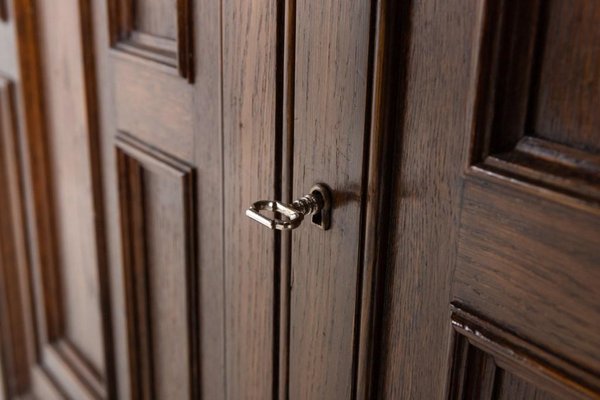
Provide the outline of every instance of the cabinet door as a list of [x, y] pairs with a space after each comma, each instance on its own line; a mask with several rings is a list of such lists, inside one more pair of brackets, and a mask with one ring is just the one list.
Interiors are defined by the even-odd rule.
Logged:
[[103, 188], [111, 299], [110, 303], [113, 344], [113, 364], [116, 377], [115, 392], [123, 398], [157, 399], [222, 398], [224, 385], [223, 364], [224, 329], [223, 264], [223, 208], [222, 175], [220, 21], [219, 2], [203, 2], [188, 0], [108, 0], [89, 2], [89, 22], [94, 28], [86, 43], [92, 48], [97, 83], [96, 92], [99, 128], [97, 153]]
[[301, 197], [314, 183], [325, 183], [331, 188], [333, 210], [330, 230], [322, 230], [314, 226], [304, 226], [291, 233], [288, 264], [282, 264], [290, 269], [289, 298], [289, 379], [289, 399], [326, 398], [351, 398], [356, 389], [355, 385], [360, 327], [361, 290], [363, 261], [361, 228], [364, 222], [366, 181], [365, 174], [368, 164], [369, 113], [370, 105], [369, 67], [372, 1], [351, 2], [299, 0], [295, 5], [294, 44], [294, 63], [289, 74], [294, 83], [290, 99], [290, 129], [286, 138], [290, 143], [287, 181], [292, 197]]
[[[107, 299], [102, 276], [105, 265], [102, 259], [103, 241], [100, 229], [101, 223], [95, 216], [100, 210], [97, 202], [98, 188], [93, 179], [95, 171], [92, 153], [94, 136], [84, 95], [87, 73], [84, 68], [78, 20], [71, 16], [68, 1], [52, 8], [29, 1], [1, 1], [0, 41], [1, 87], [0, 91], [2, 184], [2, 262], [2, 350], [6, 395], [11, 398], [28, 393], [41, 398], [60, 398], [66, 396], [77, 398], [105, 397], [109, 395], [109, 366], [107, 362], [110, 346], [110, 336], [103, 306]], [[62, 23], [53, 25], [65, 40], [57, 40], [55, 35], [47, 36], [46, 25], [38, 25], [40, 13], [53, 22], [63, 19]]]
[[382, 396], [388, 398], [549, 398], [597, 398], [600, 394], [600, 185], [600, 120], [596, 111], [600, 105], [600, 7], [593, 1], [512, 2], [508, 1], [447, 2], [425, 1], [409, 8], [410, 26], [407, 30], [404, 106], [399, 126], [403, 134], [396, 147], [395, 179], [393, 229], [384, 323]]
[[[223, 362], [222, 181], [220, 91], [220, 44], [219, 3], [205, 4], [201, 11], [193, 1], [64, 1], [58, 2], [16, 0], [0, 2], [0, 119], [1, 205], [10, 212], [1, 214], [1, 299], [0, 303], [3, 392], [10, 398], [29, 393], [38, 398], [196, 398], [220, 398], [224, 388]], [[200, 386], [202, 379], [213, 384]]]
[[[375, 212], [369, 205], [377, 203], [375, 194], [367, 201], [371, 125], [372, 89], [371, 84], [376, 2], [310, 1], [238, 1], [223, 1], [223, 94], [225, 253], [225, 334], [226, 394], [229, 399], [248, 398], [350, 398], [359, 390], [357, 378], [366, 362], [369, 323], [361, 324], [372, 304], [369, 290], [363, 292], [363, 275], [367, 269], [363, 249], [363, 231], [367, 214], [371, 217]], [[331, 190], [333, 208], [330, 229], [323, 230], [311, 224], [310, 217], [292, 232], [274, 232], [242, 215], [241, 211], [260, 199], [291, 201], [306, 194], [315, 183], [325, 183]]]
[[[365, 388], [357, 383], [366, 368], [370, 327], [372, 254], [363, 252], [365, 227], [376, 212], [375, 168], [370, 163], [372, 136], [373, 62], [379, 2], [365, 0], [354, 3], [335, 1], [158, 0], [48, 1], [14, 0], [6, 9], [8, 18], [19, 9], [19, 28], [10, 21], [2, 24], [12, 56], [0, 61], [15, 84], [3, 78], [0, 87], [2, 142], [0, 161], [8, 167], [0, 176], [10, 190], [0, 198], [14, 213], [0, 216], [3, 242], [0, 285], [19, 281], [18, 286], [2, 288], [2, 345], [4, 387], [9, 396], [30, 393], [41, 398], [206, 398], [210, 399], [271, 398], [351, 398]], [[330, 229], [323, 231], [306, 221], [298, 231], [283, 233], [269, 231], [244, 216], [244, 209], [259, 198], [292, 200], [320, 181], [332, 189], [333, 212]], [[11, 118], [22, 90], [24, 102], [22, 132], [17, 134]], [[15, 353], [15, 344], [28, 350]], [[19, 146], [18, 157], [9, 149]]]

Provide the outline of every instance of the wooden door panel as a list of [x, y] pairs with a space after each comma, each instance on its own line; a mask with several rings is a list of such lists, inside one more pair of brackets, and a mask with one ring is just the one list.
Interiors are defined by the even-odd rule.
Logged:
[[[184, 80], [169, 74], [161, 73], [156, 70], [162, 68], [148, 63], [144, 60], [124, 58], [118, 52], [114, 52], [112, 61], [115, 81], [123, 83], [115, 86], [114, 90], [116, 113], [116, 123], [119, 130], [134, 136], [148, 145], [152, 145], [173, 156], [185, 160], [192, 160], [194, 156], [194, 91], [192, 86]], [[164, 106], [169, 103], [169, 107]]]
[[198, 370], [198, 340], [199, 336], [197, 300], [197, 281], [195, 243], [196, 231], [194, 222], [196, 198], [194, 172], [189, 166], [137, 143], [126, 135], [119, 135], [118, 140], [119, 151], [118, 162], [121, 191], [122, 224], [124, 245], [125, 284], [127, 293], [128, 337], [130, 352], [131, 376], [138, 391], [135, 395], [142, 398], [154, 395], [159, 398], [187, 398], [198, 395], [198, 379], [193, 379]]
[[[544, 349], [533, 345], [519, 337], [460, 308], [453, 307], [451, 316], [453, 331], [453, 362], [449, 384], [448, 399], [484, 399], [493, 398], [530, 399], [534, 398], [545, 399], [584, 398], [593, 397], [593, 392], [580, 383], [584, 380], [594, 379], [592, 374], [584, 371], [573, 371], [572, 367], [568, 363]], [[573, 375], [567, 375], [572, 372], [577, 372]]]
[[[52, 272], [50, 267], [45, 273], [56, 282], [56, 288], [46, 287], [38, 299], [45, 298], [48, 304], [38, 306], [46, 309], [47, 323], [61, 325], [62, 333], [52, 332], [53, 328], [49, 325], [49, 340], [55, 340], [61, 334], [83, 358], [81, 365], [89, 364], [95, 373], [103, 376], [105, 369], [105, 355], [103, 335], [101, 301], [108, 295], [101, 292], [100, 284], [103, 280], [99, 258], [98, 235], [104, 233], [96, 231], [95, 213], [100, 211], [94, 201], [94, 187], [99, 182], [93, 182], [91, 155], [95, 132], [90, 126], [86, 101], [86, 73], [82, 62], [81, 35], [78, 24], [79, 8], [73, 3], [65, 3], [58, 8], [42, 1], [39, 5], [39, 11], [43, 18], [40, 46], [44, 65], [44, 89], [50, 165], [45, 177], [52, 182], [54, 228], [57, 263]], [[89, 192], [81, 194], [81, 187], [90, 188]], [[47, 299], [57, 299], [54, 305]], [[55, 23], [63, 18], [62, 24]]]
[[600, 72], [597, 67], [600, 60], [600, 32], [597, 27], [600, 16], [600, 5], [593, 1], [582, 2], [572, 7], [562, 1], [552, 1], [542, 9], [541, 32], [539, 41], [536, 47], [540, 48], [538, 69], [535, 73], [536, 84], [531, 120], [532, 130], [536, 136], [558, 143], [586, 150], [600, 151], [598, 137], [598, 128], [600, 124], [600, 114], [596, 111], [600, 106]]
[[239, 398], [260, 399], [271, 398], [277, 391], [277, 329], [276, 322], [278, 306], [278, 270], [277, 235], [246, 217], [242, 212], [257, 199], [277, 199], [280, 195], [277, 158], [278, 145], [277, 110], [278, 90], [282, 90], [277, 73], [277, 23], [282, 2], [274, 1], [223, 0], [222, 4], [223, 82], [223, 134], [224, 168], [223, 174], [225, 258], [224, 262], [226, 303], [225, 312], [225, 359], [227, 383], [223, 390], [225, 398], [234, 400]]
[[[600, 369], [597, 333], [600, 329], [600, 315], [598, 290], [600, 257], [597, 250], [600, 246], [599, 180], [600, 164], [596, 149], [600, 143], [599, 136], [589, 134], [592, 113], [586, 108], [597, 101], [600, 74], [596, 69], [584, 66], [600, 63], [599, 52], [588, 52], [584, 42], [577, 41], [568, 45], [570, 49], [579, 48], [582, 55], [573, 49], [567, 62], [558, 62], [555, 55], [569, 40], [587, 30], [590, 37], [600, 32], [585, 25], [590, 12], [583, 3], [566, 12], [560, 10], [559, 2], [524, 6], [502, 5], [503, 18], [497, 19], [498, 10], [489, 5], [482, 29], [479, 90], [475, 105], [475, 154], [463, 190], [462, 214], [453, 299], [482, 315], [486, 315], [513, 332], [555, 352], [584, 370], [596, 371]], [[576, 93], [578, 101], [561, 102], [571, 90]], [[569, 89], [554, 93], [558, 82], [569, 83]], [[548, 41], [556, 31], [562, 31], [561, 40]], [[592, 380], [585, 383], [598, 389], [598, 381]], [[573, 25], [572, 18], [582, 21]]]
[[[597, 67], [600, 57], [595, 39], [600, 33], [594, 20], [598, 15], [597, 7], [583, 1], [566, 10], [557, 2], [520, 4], [490, 2], [486, 7], [482, 21], [477, 88], [474, 103], [474, 150], [463, 188], [457, 261], [454, 278], [453, 300], [462, 307], [492, 320], [527, 341], [529, 345], [544, 348], [565, 361], [564, 366], [546, 357], [546, 384], [552, 386], [575, 386], [572, 393], [561, 393], [561, 397], [593, 397], [600, 389], [600, 382], [594, 372], [599, 371], [600, 297], [597, 288], [600, 278], [600, 234], [600, 159], [597, 150], [600, 146], [594, 107], [598, 102], [600, 73]], [[516, 360], [510, 371], [518, 378], [531, 373], [533, 368], [524, 360]]]
[[0, 77], [0, 185], [3, 189], [0, 196], [0, 206], [3, 211], [0, 215], [0, 294], [0, 352], [2, 356], [0, 366], [0, 399], [25, 391], [28, 383], [28, 340], [30, 336], [26, 330], [27, 326], [24, 313], [28, 304], [21, 294], [28, 287], [21, 284], [24, 280], [29, 265], [26, 250], [26, 234], [24, 222], [24, 200], [19, 178], [21, 168], [18, 161], [18, 147], [17, 108], [14, 83], [8, 79]]
[[296, 1], [295, 68], [293, 146], [293, 192], [296, 198], [303, 195], [316, 183], [325, 183], [331, 187], [333, 208], [331, 229], [324, 231], [306, 221], [303, 227], [292, 233], [290, 310], [289, 396], [293, 399], [316, 398], [350, 398], [354, 389], [354, 369], [356, 365], [356, 347], [359, 323], [356, 319], [360, 301], [362, 207], [365, 203], [363, 174], [365, 151], [364, 147], [369, 126], [367, 111], [370, 107], [368, 87], [372, 5], [370, 1], [348, 3], [333, 1]]
[[[32, 266], [33, 289], [39, 339], [42, 343], [40, 355], [40, 367], [57, 391], [73, 397], [83, 398], [96, 397], [106, 398], [109, 394], [107, 361], [110, 353], [109, 311], [104, 307], [109, 296], [103, 254], [103, 233], [101, 202], [97, 201], [101, 194], [95, 161], [97, 131], [93, 125], [95, 112], [88, 93], [93, 90], [90, 73], [85, 68], [86, 53], [82, 45], [83, 33], [79, 24], [82, 10], [77, 2], [64, 2], [56, 6], [41, 2], [35, 5], [40, 16], [40, 55], [44, 60], [43, 77], [42, 82], [46, 140], [29, 142], [41, 152], [47, 152], [48, 163], [33, 170], [32, 191], [46, 190], [51, 196], [45, 207], [35, 206], [36, 217], [44, 213], [50, 220], [49, 229], [36, 238], [36, 245], [46, 249], [38, 265]], [[40, 188], [39, 179], [48, 180], [48, 188]], [[82, 187], [89, 189], [81, 193]], [[48, 394], [36, 393], [43, 397]]]
[[[224, 323], [222, 218], [223, 214], [220, 79], [220, 16], [218, 2], [203, 4], [186, 0], [171, 1], [139, 0], [132, 1], [111, 0], [92, 3], [95, 53], [101, 121], [101, 158], [108, 225], [110, 270], [117, 381], [117, 393], [124, 398], [195, 398], [199, 396], [216, 399], [224, 397]], [[194, 63], [197, 53], [204, 56], [202, 63]]]
[[[183, 50], [185, 57], [179, 59], [177, 51], [189, 45], [192, 28], [187, 2], [110, 1], [108, 5], [111, 12], [103, 23], [110, 28], [110, 42], [103, 45], [103, 49], [110, 45], [112, 49], [102, 53], [111, 74], [108, 80], [115, 103], [115, 114], [108, 117], [114, 130], [104, 132], [109, 153], [117, 154], [116, 164], [103, 164], [108, 177], [118, 177], [109, 184], [119, 186], [120, 233], [122, 257], [114, 282], [117, 290], [124, 290], [123, 302], [118, 304], [119, 313], [126, 310], [125, 322], [127, 383], [132, 398], [194, 398], [199, 396], [199, 376], [198, 277], [196, 191], [197, 179], [195, 171], [197, 152], [194, 135], [195, 124], [194, 97], [190, 68], [193, 51], [187, 47]], [[156, 12], [171, 5], [176, 8], [157, 19]], [[170, 21], [169, 17], [176, 17], [176, 12], [183, 15], [181, 20]], [[176, 25], [178, 35], [169, 35]]]
[[600, 299], [596, 284], [600, 279], [600, 258], [597, 250], [600, 246], [600, 219], [593, 213], [566, 207], [530, 194], [524, 194], [497, 183], [468, 181], [465, 186], [457, 265], [455, 273], [454, 298], [462, 304], [467, 304], [480, 314], [487, 315], [520, 335], [531, 339], [592, 370], [599, 369], [599, 363]]
[[[402, 159], [396, 184], [395, 243], [388, 255], [395, 264], [388, 273], [388, 316], [384, 317], [384, 331], [388, 336], [383, 348], [383, 395], [392, 398], [596, 398], [600, 392], [598, 338], [600, 315], [598, 304], [600, 229], [600, 171], [597, 108], [600, 79], [598, 41], [598, 7], [592, 0], [566, 5], [560, 1], [440, 3], [433, 0], [425, 4], [415, 4], [401, 21], [408, 27], [406, 51], [406, 98], [399, 105], [403, 135], [396, 143], [396, 155]], [[423, 384], [441, 380], [448, 374], [447, 386]], [[446, 364], [441, 357], [449, 347], [450, 363]], [[442, 322], [454, 328], [449, 336], [443, 329]], [[450, 301], [454, 306], [449, 312], [445, 309]]]

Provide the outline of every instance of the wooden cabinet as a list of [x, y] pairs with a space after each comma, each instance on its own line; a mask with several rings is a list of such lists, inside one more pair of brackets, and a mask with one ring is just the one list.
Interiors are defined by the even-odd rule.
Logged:
[[[479, 1], [201, 0], [0, 0], [0, 398], [221, 399], [463, 399], [598, 398], [600, 394], [600, 119], [600, 8], [593, 0], [540, 2]], [[245, 209], [258, 199], [291, 201], [305, 194], [317, 182], [332, 188], [331, 229], [321, 230], [306, 219], [296, 230], [275, 232], [244, 216]]]
[[596, 2], [480, 2], [439, 2], [433, 11], [433, 2], [415, 3], [402, 14], [411, 16], [398, 71], [404, 71], [404, 99], [398, 114], [399, 133], [394, 149], [394, 181], [389, 243], [393, 244], [387, 251], [380, 368], [381, 398], [597, 398], [600, 387], [598, 356], [600, 334], [599, 293], [600, 240], [598, 148], [600, 133], [594, 110], [600, 96], [600, 9]]

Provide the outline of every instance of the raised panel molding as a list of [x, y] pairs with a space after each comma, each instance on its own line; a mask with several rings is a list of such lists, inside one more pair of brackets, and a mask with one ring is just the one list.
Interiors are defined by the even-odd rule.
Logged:
[[0, 388], [0, 398], [4, 395], [9, 398], [25, 391], [28, 384], [27, 340], [25, 328], [22, 288], [19, 284], [29, 267], [25, 249], [26, 235], [23, 222], [24, 204], [19, 180], [20, 170], [18, 163], [17, 131], [16, 126], [16, 105], [14, 101], [13, 85], [11, 81], [0, 77], [0, 211], [0, 271], [0, 380], [4, 381]]
[[516, 398], [517, 393], [521, 394], [518, 398], [552, 399], [557, 398], [597, 398], [596, 394], [600, 386], [600, 379], [590, 372], [583, 370], [545, 350], [505, 330], [486, 320], [463, 309], [457, 304], [452, 304], [451, 322], [453, 330], [453, 344], [451, 348], [450, 367], [451, 365], [447, 399], [479, 399]]
[[[143, 2], [150, 2], [150, 0], [108, 0], [109, 8], [109, 23], [111, 46], [119, 52], [136, 58], [143, 59], [166, 66], [176, 71], [183, 78], [193, 83], [193, 68], [194, 54], [192, 41], [193, 39], [192, 0], [176, 0], [176, 9], [174, 15], [176, 19], [176, 37], [158, 33], [141, 31], [136, 25], [136, 4]], [[161, 3], [167, 0], [154, 0], [154, 3]]]
[[126, 292], [129, 357], [133, 394], [135, 398], [197, 398], [199, 391], [199, 345], [197, 272], [195, 245], [196, 228], [195, 224], [196, 214], [195, 170], [188, 165], [135, 139], [124, 133], [119, 133], [117, 139], [118, 169], [123, 242], [125, 288]]
[[[545, 67], [544, 51], [548, 52], [547, 32], [563, 21], [548, 16], [559, 4], [537, 1], [523, 3], [490, 0], [486, 2], [480, 28], [478, 61], [475, 68], [476, 84], [471, 99], [474, 135], [471, 167], [468, 174], [489, 179], [498, 179], [542, 195], [552, 196], [554, 200], [569, 203], [598, 205], [600, 201], [600, 155], [594, 151], [592, 143], [585, 149], [576, 143], [556, 142], [548, 139], [545, 132], [537, 132], [539, 107], [545, 95], [540, 85], [542, 72], [547, 75], [557, 62]], [[560, 67], [569, 71], [579, 66]], [[572, 62], [582, 62], [583, 58], [579, 57]], [[556, 83], [563, 80], [555, 77]]]
[[[3, 189], [0, 199], [1, 209], [9, 211], [0, 215], [0, 340], [3, 374], [6, 379], [6, 393], [11, 397], [31, 391], [40, 396], [48, 396], [54, 392], [77, 398], [107, 398], [106, 380], [65, 337], [63, 323], [64, 308], [61, 303], [58, 264], [47, 258], [30, 266], [26, 254], [25, 244], [24, 201], [21, 184], [17, 179], [21, 175], [17, 154], [16, 105], [13, 100], [12, 83], [0, 77], [0, 158], [0, 185]], [[46, 247], [45, 254], [51, 254], [53, 243], [46, 237], [40, 245]], [[23, 318], [33, 314], [31, 310], [35, 310], [35, 317], [31, 321]], [[30, 346], [37, 340], [37, 352]], [[34, 337], [32, 324], [38, 324]], [[32, 290], [31, 306], [27, 297]], [[44, 381], [43, 385], [35, 386], [36, 382]], [[34, 376], [30, 376], [30, 371], [35, 371]], [[31, 276], [32, 282], [27, 284]]]

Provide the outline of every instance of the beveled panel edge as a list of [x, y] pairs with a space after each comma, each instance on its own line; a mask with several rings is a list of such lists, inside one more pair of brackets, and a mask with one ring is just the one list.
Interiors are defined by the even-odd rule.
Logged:
[[133, 0], [107, 0], [109, 11], [108, 21], [110, 36], [110, 45], [114, 50], [138, 59], [147, 60], [162, 67], [177, 71], [178, 75], [190, 83], [194, 83], [193, 19], [192, 14], [192, 0], [177, 0], [177, 39], [173, 40], [158, 37], [153, 35], [135, 31], [133, 24]]
[[593, 206], [600, 206], [600, 156], [538, 138], [525, 136], [519, 141], [514, 150], [505, 153], [490, 155], [477, 168], [516, 179], [561, 195], [571, 197], [575, 200]]
[[[117, 165], [119, 181], [119, 197], [123, 246], [123, 271], [125, 280], [129, 361], [133, 392], [141, 398], [150, 398], [154, 392], [153, 379], [151, 323], [148, 313], [148, 287], [146, 278], [145, 221], [142, 171], [146, 169], [155, 172], [168, 174], [181, 182], [184, 205], [186, 270], [187, 333], [190, 347], [190, 388], [191, 398], [198, 398], [200, 391], [200, 345], [198, 275], [196, 247], [197, 224], [196, 205], [196, 170], [186, 163], [141, 141], [127, 133], [119, 131], [116, 137]], [[131, 267], [135, 268], [135, 280], [133, 279]], [[140, 349], [139, 340], [143, 342]]]
[[61, 339], [50, 344], [46, 344], [42, 349], [42, 364], [47, 373], [51, 376], [53, 381], [57, 383], [61, 391], [63, 391], [73, 398], [84, 398], [107, 399], [108, 397], [106, 384], [97, 373], [85, 359], [77, 350], [75, 346], [66, 339]]
[[[465, 345], [473, 346], [492, 356], [497, 366], [523, 379], [536, 386], [561, 395], [584, 399], [596, 399], [600, 397], [600, 377], [583, 370], [543, 348], [523, 339], [485, 319], [467, 310], [460, 303], [454, 302], [450, 305], [451, 313], [451, 323], [453, 330], [453, 343], [450, 364], [454, 368], [461, 366], [460, 357]], [[450, 379], [447, 390], [448, 398], [454, 398], [449, 395], [456, 392], [456, 380]], [[457, 372], [464, 375], [464, 371]], [[458, 371], [454, 369], [453, 374]]]
[[[26, 43], [26, 46], [17, 46], [20, 77], [16, 92], [19, 110], [16, 117], [18, 150], [20, 167], [23, 171], [20, 176], [25, 213], [23, 225], [29, 231], [28, 256], [29, 267], [23, 272], [23, 304], [27, 303], [29, 311], [25, 312], [27, 328], [23, 339], [27, 340], [29, 387], [22, 391], [31, 390], [34, 394], [36, 384], [43, 381], [46, 388], [52, 387], [53, 393], [60, 393], [66, 382], [62, 382], [60, 376], [69, 369], [77, 381], [76, 385], [95, 394], [95, 398], [107, 398], [105, 381], [81, 352], [74, 349], [70, 360], [57, 350], [58, 343], [67, 342], [63, 325], [64, 313], [60, 277], [60, 266], [56, 241], [53, 190], [53, 178], [50, 166], [50, 154], [48, 148], [48, 133], [45, 126], [45, 111], [40, 101], [42, 91], [39, 47], [36, 38], [38, 29], [33, 17], [31, 1], [14, 1], [10, 9], [19, 31], [18, 43]], [[58, 363], [53, 365], [47, 364], [43, 353], [53, 352]], [[90, 380], [81, 379], [82, 376], [90, 376]], [[100, 389], [89, 391], [90, 386]], [[1, 81], [7, 81], [0, 76]], [[83, 369], [75, 370], [79, 366]]]
[[[544, 4], [537, 0], [521, 7], [506, 0], [501, 1], [485, 0], [474, 47], [473, 76], [475, 77], [470, 95], [468, 112], [472, 121], [470, 157], [465, 174], [493, 180], [498, 179], [513, 186], [532, 191], [543, 196], [572, 206], [593, 208], [600, 205], [600, 183], [597, 178], [600, 173], [600, 164], [596, 155], [538, 138], [531, 134], [528, 124], [532, 80], [535, 80], [535, 57], [540, 50], [539, 37], [543, 32], [545, 23]], [[506, 58], [507, 52], [513, 62], [504, 65], [499, 62]], [[568, 172], [563, 171], [566, 165]]]
[[26, 316], [31, 311], [26, 297], [27, 287], [25, 280], [29, 265], [26, 246], [26, 231], [24, 223], [24, 211], [25, 201], [20, 183], [21, 170], [18, 160], [18, 131], [16, 117], [16, 108], [14, 92], [14, 83], [0, 75], [0, 211], [0, 270], [0, 374], [3, 381], [0, 394], [10, 398], [26, 390], [29, 383], [29, 364], [31, 336], [28, 331], [32, 327], [27, 323]]
[[122, 152], [135, 159], [140, 163], [149, 168], [159, 169], [174, 175], [182, 176], [195, 174], [195, 168], [184, 161], [142, 141], [129, 133], [122, 131], [118, 131], [115, 140], [117, 150]]

